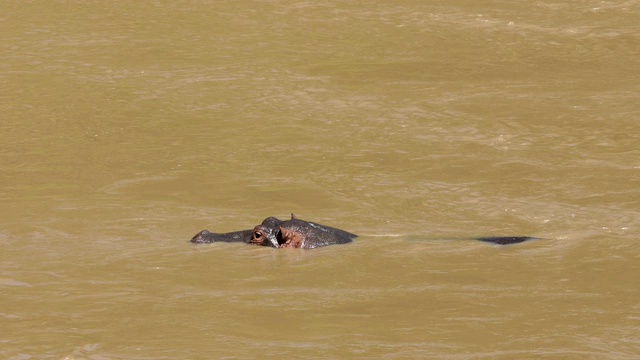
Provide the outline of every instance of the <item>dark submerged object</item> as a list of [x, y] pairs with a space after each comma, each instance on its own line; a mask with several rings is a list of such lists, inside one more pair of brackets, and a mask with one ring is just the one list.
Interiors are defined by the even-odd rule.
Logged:
[[521, 236], [516, 236], [514, 237], [478, 237], [474, 239], [476, 239], [485, 242], [496, 243], [494, 244], [505, 245], [519, 243], [530, 240], [539, 239], [535, 237]]
[[[312, 249], [318, 247], [335, 244], [342, 244], [351, 242], [357, 235], [335, 228], [299, 219], [291, 213], [291, 219], [283, 221], [273, 217], [268, 217], [259, 225], [252, 230], [245, 230], [226, 233], [214, 233], [204, 230], [195, 235], [190, 241], [196, 244], [219, 242], [242, 242], [254, 245], [267, 246], [278, 248], [295, 248]], [[501, 245], [505, 245], [523, 242], [528, 240], [537, 239], [533, 237], [517, 236], [519, 237], [479, 237], [474, 239]]]

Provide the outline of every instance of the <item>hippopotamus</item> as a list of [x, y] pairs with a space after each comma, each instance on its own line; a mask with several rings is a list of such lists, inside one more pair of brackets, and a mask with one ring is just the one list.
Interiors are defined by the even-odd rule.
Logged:
[[[207, 230], [203, 230], [194, 236], [190, 241], [196, 244], [219, 242], [243, 242], [248, 244], [278, 248], [295, 248], [310, 249], [335, 244], [343, 244], [351, 242], [357, 235], [346, 231], [312, 222], [299, 219], [291, 213], [291, 219], [283, 221], [273, 217], [266, 218], [262, 223], [251, 230], [244, 230], [226, 233], [212, 233]], [[513, 236], [509, 237], [478, 237], [473, 239], [500, 245], [512, 244], [526, 241], [536, 238], [524, 236]]]

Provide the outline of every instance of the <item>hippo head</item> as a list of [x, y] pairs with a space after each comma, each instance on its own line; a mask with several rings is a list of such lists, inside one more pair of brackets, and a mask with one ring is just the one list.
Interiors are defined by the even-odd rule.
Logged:
[[303, 240], [302, 239], [294, 241], [295, 245], [291, 244], [293, 239], [298, 237], [296, 231], [289, 229], [287, 224], [299, 222], [307, 223], [296, 218], [294, 214], [291, 214], [291, 221], [282, 221], [274, 217], [266, 218], [261, 225], [256, 226], [253, 231], [249, 243], [264, 246], [269, 246], [277, 248], [282, 247], [299, 247]]
[[282, 221], [274, 217], [268, 217], [263, 221], [261, 225], [256, 226], [253, 231], [249, 243], [264, 246], [269, 246], [273, 247], [278, 248], [279, 246], [278, 238], [281, 237], [280, 230], [280, 226]]

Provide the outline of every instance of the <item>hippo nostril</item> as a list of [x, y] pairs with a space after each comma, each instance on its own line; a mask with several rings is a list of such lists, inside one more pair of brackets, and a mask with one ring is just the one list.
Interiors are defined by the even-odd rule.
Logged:
[[208, 230], [203, 230], [197, 235], [206, 235], [210, 233]]

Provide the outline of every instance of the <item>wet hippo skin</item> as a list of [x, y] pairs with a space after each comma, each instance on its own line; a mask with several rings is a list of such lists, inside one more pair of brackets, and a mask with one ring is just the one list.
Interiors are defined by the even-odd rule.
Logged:
[[[252, 230], [245, 230], [226, 233], [212, 233], [207, 230], [200, 231], [190, 241], [197, 244], [219, 242], [241, 242], [256, 245], [278, 248], [299, 248], [308, 249], [335, 244], [343, 244], [351, 242], [357, 235], [335, 228], [299, 219], [291, 213], [291, 219], [283, 221], [273, 217], [268, 217], [259, 225]], [[521, 236], [512, 236], [508, 237], [479, 237], [474, 239], [501, 245], [505, 245], [523, 242], [536, 238]]]

